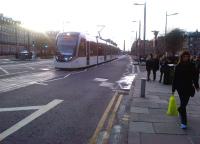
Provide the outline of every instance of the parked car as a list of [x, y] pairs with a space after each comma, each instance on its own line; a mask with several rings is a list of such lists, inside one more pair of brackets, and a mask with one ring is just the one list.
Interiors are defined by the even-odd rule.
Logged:
[[32, 59], [32, 52], [27, 50], [23, 50], [19, 52], [18, 57], [19, 59], [23, 60], [30, 59], [28, 60]]

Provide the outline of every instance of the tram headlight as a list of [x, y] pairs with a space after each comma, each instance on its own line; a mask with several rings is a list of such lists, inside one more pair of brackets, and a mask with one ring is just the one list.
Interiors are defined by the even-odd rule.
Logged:
[[72, 60], [72, 57], [65, 57], [65, 59], [64, 57], [65, 61], [69, 61]]
[[68, 57], [63, 58], [66, 60], [64, 61], [68, 61]]

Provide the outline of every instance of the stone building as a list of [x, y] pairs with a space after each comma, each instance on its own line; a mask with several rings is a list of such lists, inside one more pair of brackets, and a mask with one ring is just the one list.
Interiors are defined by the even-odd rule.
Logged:
[[3, 55], [14, 55], [18, 53], [22, 50], [25, 49], [29, 51], [34, 51], [37, 55], [49, 54], [53, 55], [55, 47], [55, 40], [57, 32], [53, 32], [45, 34], [43, 33], [35, 32], [31, 30], [24, 28], [21, 26], [21, 22], [8, 17], [6, 17], [2, 14], [0, 14], [0, 56]]

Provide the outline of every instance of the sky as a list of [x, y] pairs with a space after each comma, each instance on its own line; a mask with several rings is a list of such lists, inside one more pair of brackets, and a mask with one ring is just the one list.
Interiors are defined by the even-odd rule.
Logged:
[[[93, 36], [97, 36], [97, 31], [101, 30], [101, 36], [104, 38], [109, 38], [116, 42], [121, 49], [123, 49], [125, 39], [126, 44], [126, 50], [130, 50], [132, 42], [134, 41], [139, 30], [139, 21], [141, 21], [141, 39], [143, 39], [143, 31], [144, 9], [144, 5], [133, 5], [136, 3], [144, 4], [145, 0], [0, 0], [0, 11], [4, 16], [14, 18], [12, 19], [21, 21], [23, 26], [32, 30], [43, 32], [52, 30], [67, 31], [81, 31]], [[167, 16], [167, 30], [169, 31], [174, 28], [179, 28], [188, 31], [195, 31], [200, 28], [200, 13], [198, 12], [200, 3], [199, 0], [146, 0], [146, 35], [146, 39], [153, 39], [154, 36], [152, 32], [154, 30], [160, 31], [158, 35], [164, 35], [166, 18], [166, 12], [169, 14], [178, 13], [177, 15]]]

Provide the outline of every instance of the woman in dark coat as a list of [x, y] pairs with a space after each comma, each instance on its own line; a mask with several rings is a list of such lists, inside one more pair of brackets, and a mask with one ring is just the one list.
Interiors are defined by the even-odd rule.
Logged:
[[156, 78], [156, 73], [159, 69], [159, 60], [157, 56], [158, 55], [154, 55], [153, 62], [153, 69], [152, 67], [153, 71], [153, 79], [155, 82]]
[[199, 90], [199, 86], [197, 76], [194, 65], [190, 61], [190, 53], [186, 51], [184, 51], [180, 56], [179, 61], [175, 68], [175, 73], [173, 82], [172, 87], [172, 94], [174, 94], [175, 90], [177, 90], [180, 100], [180, 105], [178, 109], [179, 114], [181, 121], [181, 127], [182, 129], [186, 129], [187, 127], [187, 118], [186, 107], [188, 103], [190, 96], [192, 96], [193, 97], [195, 93], [195, 88], [198, 92]]
[[168, 64], [168, 60], [167, 57], [163, 56], [160, 58], [159, 66], [160, 64], [160, 78], [159, 82], [161, 83], [163, 79], [163, 76]]
[[151, 80], [150, 79], [150, 76], [151, 72], [153, 69], [153, 55], [152, 54], [148, 55], [148, 56], [146, 60], [146, 64], [147, 76], [147, 81]]

